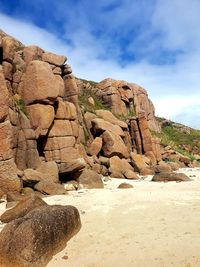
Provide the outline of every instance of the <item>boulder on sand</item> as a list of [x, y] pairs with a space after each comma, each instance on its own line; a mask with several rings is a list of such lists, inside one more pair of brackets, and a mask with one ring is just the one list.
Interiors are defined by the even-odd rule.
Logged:
[[130, 184], [126, 183], [122, 183], [117, 187], [120, 189], [125, 189], [132, 188], [134, 187]]
[[179, 182], [184, 181], [191, 181], [191, 179], [186, 175], [182, 173], [166, 172], [160, 172], [162, 173], [158, 173], [153, 176], [152, 181], [157, 182], [162, 182], [175, 181]]
[[72, 206], [62, 206], [58, 205], [50, 206], [47, 205], [30, 211], [27, 215], [18, 219], [12, 221], [4, 227], [0, 234], [0, 267], [42, 267], [46, 266], [53, 256], [65, 248], [67, 241], [70, 239], [80, 230], [81, 226], [80, 216], [78, 210]]
[[90, 189], [95, 188], [104, 188], [104, 186], [100, 175], [94, 171], [93, 170], [85, 169], [81, 172], [76, 174], [77, 176], [77, 180], [81, 186], [81, 187]]

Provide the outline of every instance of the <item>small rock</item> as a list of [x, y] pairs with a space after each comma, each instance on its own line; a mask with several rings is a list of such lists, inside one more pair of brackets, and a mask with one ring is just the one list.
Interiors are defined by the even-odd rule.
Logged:
[[117, 187], [120, 189], [124, 189], [133, 188], [133, 186], [127, 183], [122, 183]]

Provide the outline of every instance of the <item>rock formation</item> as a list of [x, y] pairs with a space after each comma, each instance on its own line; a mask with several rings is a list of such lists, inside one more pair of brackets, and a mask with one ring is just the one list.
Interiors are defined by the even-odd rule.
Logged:
[[111, 111], [115, 114], [121, 114], [126, 115], [133, 112], [137, 117], [142, 110], [147, 121], [149, 128], [155, 131], [160, 131], [160, 127], [158, 123], [155, 118], [155, 112], [153, 104], [149, 98], [147, 93], [145, 89], [133, 83], [129, 83], [125, 81], [117, 81], [109, 78], [100, 82], [97, 86], [97, 95], [102, 98], [104, 102], [108, 104], [111, 108]]
[[[23, 193], [23, 187], [28, 187], [46, 194], [64, 193], [65, 189], [58, 183], [63, 182], [67, 183], [73, 180], [71, 186], [82, 181], [89, 187], [96, 186], [92, 179], [96, 176], [91, 174], [91, 186], [83, 177], [84, 170], [88, 169], [98, 174], [116, 176], [129, 179], [136, 179], [138, 172], [143, 175], [153, 173], [157, 169], [153, 167], [167, 157], [161, 148], [159, 139], [152, 137], [151, 131], [160, 132], [160, 125], [155, 117], [153, 105], [147, 94], [146, 90], [136, 84], [123, 81], [117, 81], [109, 78], [97, 83], [89, 83], [76, 79], [72, 73], [71, 67], [66, 64], [67, 57], [47, 52], [35, 45], [25, 47], [23, 44], [1, 31], [0, 36], [0, 137], [2, 141], [0, 147], [0, 181], [1, 189], [4, 193], [15, 192]], [[185, 166], [191, 164], [183, 157], [179, 157], [179, 162]], [[98, 187], [102, 186], [99, 180]], [[125, 170], [122, 166], [126, 166]]]

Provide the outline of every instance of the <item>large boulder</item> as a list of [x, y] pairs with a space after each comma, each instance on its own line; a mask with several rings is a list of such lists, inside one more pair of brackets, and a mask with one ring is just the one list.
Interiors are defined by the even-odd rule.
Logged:
[[64, 65], [64, 64], [67, 59], [65, 56], [57, 55], [53, 53], [49, 52], [46, 52], [42, 54], [42, 60], [49, 63], [57, 66], [60, 66]]
[[179, 182], [184, 181], [191, 181], [191, 179], [186, 175], [182, 173], [166, 172], [160, 172], [162, 173], [158, 173], [153, 176], [152, 181], [157, 182], [162, 182], [175, 181]]
[[147, 119], [145, 115], [145, 112], [139, 112], [138, 115], [138, 125], [139, 127], [142, 140], [143, 151], [145, 152], [152, 151], [152, 144], [151, 133], [149, 128]]
[[12, 208], [4, 212], [0, 217], [0, 221], [4, 222], [2, 223], [7, 223], [11, 221], [25, 216], [27, 213], [36, 208], [43, 207], [41, 206], [47, 205], [40, 197], [33, 193], [32, 194], [27, 196], [20, 200], [18, 204]]
[[123, 141], [121, 137], [115, 133], [107, 130], [102, 135], [103, 142], [103, 146], [102, 149], [105, 156], [110, 157], [117, 155], [118, 156], [121, 158], [128, 158], [129, 156], [128, 150]]
[[81, 226], [80, 216], [78, 210], [72, 206], [61, 206], [57, 205], [51, 206], [42, 206], [29, 212], [26, 216], [20, 218], [10, 222], [5, 226], [0, 234], [0, 266], [5, 267], [45, 267], [55, 254], [64, 249], [68, 240], [70, 239], [80, 230]]
[[31, 122], [31, 124], [34, 130], [36, 131], [37, 135], [44, 136], [46, 135], [54, 119], [55, 114], [53, 106], [49, 105], [35, 104], [27, 107], [28, 115], [29, 113], [29, 118]]
[[112, 124], [117, 125], [124, 129], [127, 129], [128, 127], [127, 123], [125, 123], [125, 122], [118, 119], [108, 110], [97, 110], [95, 111], [97, 116], [100, 117], [106, 121], [111, 123]]
[[124, 173], [123, 173], [126, 179], [131, 179], [135, 180], [136, 179], [140, 179], [138, 175], [132, 170], [130, 169], [124, 170]]
[[59, 137], [68, 136], [72, 136], [73, 134], [71, 124], [69, 120], [54, 120], [53, 126], [52, 127], [49, 132], [48, 137], [56, 137], [61, 136]]
[[18, 41], [13, 38], [9, 36], [6, 36], [2, 38], [3, 55], [3, 60], [7, 61], [8, 62], [12, 62], [14, 58], [16, 50], [20, 50], [21, 47], [22, 49], [22, 45]]
[[60, 99], [61, 100], [57, 101], [56, 109], [56, 113], [55, 118], [58, 119], [75, 120], [77, 118], [77, 114], [75, 105], [74, 104], [67, 101], [63, 101]]
[[28, 168], [29, 169], [25, 169], [24, 172], [24, 176], [23, 174], [22, 180], [26, 183], [35, 182], [35, 183], [45, 179], [43, 173], [39, 172], [36, 170]]
[[50, 161], [48, 162], [42, 162], [36, 170], [32, 169], [25, 169], [24, 171], [24, 175], [21, 179], [25, 182], [38, 182], [43, 180], [56, 183], [59, 183], [58, 169], [57, 165], [54, 161]]
[[102, 143], [102, 138], [100, 137], [96, 137], [90, 145], [89, 144], [88, 152], [91, 156], [98, 155], [99, 152], [101, 151], [103, 142]]
[[93, 119], [92, 122], [93, 129], [95, 133], [101, 133], [107, 130], [113, 132], [118, 135], [120, 136], [124, 136], [124, 133], [120, 126], [116, 125], [113, 124], [109, 122], [104, 120], [105, 119], [95, 118], [97, 119]]
[[50, 162], [40, 162], [42, 163], [38, 166], [37, 171], [43, 174], [45, 180], [46, 180], [57, 183], [59, 182], [58, 168], [57, 164], [53, 161], [48, 161]]
[[43, 194], [54, 195], [58, 195], [65, 194], [66, 192], [66, 190], [65, 190], [63, 185], [55, 183], [48, 181], [43, 180], [39, 182], [34, 186], [35, 189]]
[[59, 173], [62, 174], [69, 174], [69, 173], [71, 174], [81, 170], [85, 168], [86, 167], [86, 163], [84, 159], [80, 157], [76, 159], [69, 159], [69, 161], [60, 163], [59, 165], [58, 163]]
[[111, 174], [110, 175], [111, 177], [116, 178], [124, 178], [123, 171], [123, 163], [121, 159], [117, 156], [112, 156], [114, 157], [111, 157], [109, 161], [110, 161], [110, 166], [109, 170]]
[[114, 156], [110, 158], [110, 166], [109, 171], [111, 172], [110, 176], [114, 178], [120, 178], [135, 179], [139, 179], [139, 178], [136, 173], [135, 173], [133, 168], [126, 159], [121, 159], [117, 156]]
[[145, 156], [138, 154], [132, 152], [131, 155], [132, 162], [136, 170], [136, 171], [140, 172], [143, 169], [148, 168], [148, 164], [145, 161]]
[[23, 50], [23, 58], [26, 64], [27, 64], [31, 61], [40, 59], [41, 58], [44, 51], [39, 47], [34, 45], [32, 45], [25, 47]]
[[33, 60], [35, 61], [32, 61], [28, 64], [23, 82], [23, 90], [22, 95], [24, 100], [26, 104], [37, 103], [35, 102], [53, 103], [58, 95], [59, 95], [59, 88], [55, 86], [56, 84], [54, 75], [48, 63], [43, 62], [38, 60]]
[[95, 188], [103, 188], [104, 186], [100, 175], [92, 170], [86, 169], [79, 174], [77, 174], [77, 179], [76, 179], [79, 183], [81, 187], [86, 188], [92, 189]]

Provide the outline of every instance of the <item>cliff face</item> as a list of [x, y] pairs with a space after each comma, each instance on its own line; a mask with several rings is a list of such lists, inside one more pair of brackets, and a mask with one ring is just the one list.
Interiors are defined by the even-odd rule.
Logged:
[[[4, 192], [11, 191], [21, 192], [23, 186], [33, 186], [43, 179], [47, 179], [49, 172], [54, 176], [53, 182], [59, 183], [58, 176], [66, 181], [74, 177], [79, 177], [85, 168], [91, 169], [95, 172], [105, 175], [127, 177], [132, 178], [122, 168], [116, 172], [116, 165], [124, 166], [133, 173], [142, 169], [147, 170], [161, 160], [159, 140], [151, 136], [150, 129], [156, 132], [160, 132], [160, 127], [155, 118], [153, 105], [144, 89], [135, 84], [109, 79], [104, 80], [95, 86], [91, 86], [75, 79], [70, 66], [66, 64], [67, 57], [47, 52], [36, 46], [25, 46], [18, 41], [0, 31], [0, 135], [1, 139], [0, 152], [0, 180], [1, 188]], [[91, 113], [80, 103], [80, 98], [85, 89], [89, 92], [86, 104], [91, 107]], [[104, 110], [95, 104], [95, 98], [104, 103], [109, 110]], [[124, 116], [125, 121], [120, 120], [117, 115]], [[134, 155], [141, 154], [139, 158]], [[30, 175], [31, 168], [33, 176]]]

